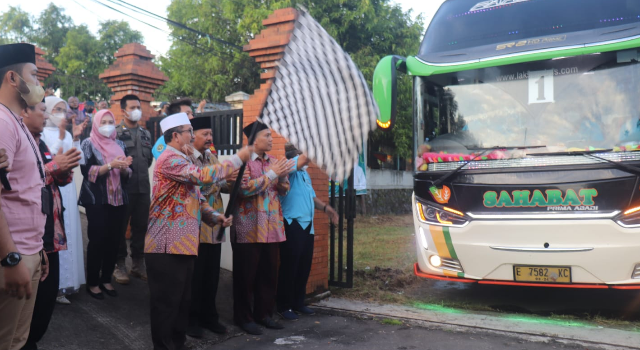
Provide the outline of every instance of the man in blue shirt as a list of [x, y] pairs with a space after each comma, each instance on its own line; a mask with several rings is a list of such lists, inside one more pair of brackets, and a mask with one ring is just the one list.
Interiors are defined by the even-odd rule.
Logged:
[[303, 304], [306, 293], [306, 286], [311, 269], [314, 246], [314, 231], [313, 227], [314, 209], [320, 210], [328, 214], [331, 221], [337, 223], [339, 216], [334, 209], [317, 198], [309, 175], [306, 170], [310, 160], [291, 144], [287, 142], [285, 149], [287, 158], [296, 160], [296, 165], [289, 174], [290, 190], [288, 194], [280, 198], [284, 220], [286, 240], [280, 244], [280, 265], [277, 292], [277, 307], [280, 314], [285, 320], [295, 320], [299, 318], [296, 312], [300, 314], [313, 315], [314, 311]]

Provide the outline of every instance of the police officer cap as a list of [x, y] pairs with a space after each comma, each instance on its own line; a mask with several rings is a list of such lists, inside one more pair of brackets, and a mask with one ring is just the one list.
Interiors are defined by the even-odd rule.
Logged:
[[23, 43], [16, 44], [0, 45], [0, 69], [16, 64], [23, 63], [30, 63], [35, 64], [36, 62], [35, 49], [34, 45]]

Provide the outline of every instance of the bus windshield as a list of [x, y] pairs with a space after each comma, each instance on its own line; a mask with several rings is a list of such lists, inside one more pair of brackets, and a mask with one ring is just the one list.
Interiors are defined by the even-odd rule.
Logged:
[[499, 147], [499, 150], [483, 151], [482, 159], [507, 159], [520, 158], [533, 153], [552, 153], [603, 150], [618, 152], [640, 150], [640, 81], [639, 50], [631, 50], [596, 54], [511, 65], [416, 78], [414, 86], [416, 98], [416, 169], [424, 171], [429, 163], [454, 162], [474, 159], [480, 155], [482, 149]]
[[[433, 57], [435, 53], [458, 52], [458, 58], [468, 58], [469, 53], [468, 49], [486, 45], [493, 45], [492, 53], [496, 52], [495, 44], [514, 42], [534, 38], [547, 39], [547, 46], [551, 44], [566, 45], [575, 35], [567, 35], [571, 33], [606, 29], [611, 27], [637, 24], [640, 20], [640, 1], [634, 0], [449, 0], [444, 3], [434, 17], [427, 31], [419, 52], [419, 57]], [[536, 48], [543, 43], [537, 42], [534, 46], [530, 42], [520, 48], [524, 50]]]

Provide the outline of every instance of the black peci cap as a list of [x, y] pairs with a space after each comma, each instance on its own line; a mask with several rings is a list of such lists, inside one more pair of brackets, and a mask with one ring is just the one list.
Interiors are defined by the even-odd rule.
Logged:
[[210, 117], [196, 117], [190, 121], [194, 131], [204, 129], [210, 129], [212, 128], [211, 124], [211, 120]]
[[35, 46], [30, 44], [22, 43], [16, 44], [0, 45], [0, 69], [16, 64], [23, 63], [29, 63], [36, 64]]
[[268, 126], [258, 121], [256, 121], [252, 123], [243, 128], [243, 132], [248, 139], [251, 135], [251, 134], [255, 124], [256, 125], [256, 129], [255, 133], [257, 136], [257, 133], [263, 130], [268, 129], [269, 129]]

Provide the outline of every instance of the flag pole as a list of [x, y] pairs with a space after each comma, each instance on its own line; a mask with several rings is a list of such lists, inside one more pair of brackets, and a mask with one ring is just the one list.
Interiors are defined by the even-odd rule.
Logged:
[[[237, 176], [232, 190], [230, 194], [228, 205], [224, 215], [228, 218], [235, 210], [237, 202], [237, 198], [240, 188], [241, 183], [246, 167], [246, 163], [242, 163], [244, 164], [239, 168], [239, 172]], [[252, 128], [250, 135], [248, 138], [248, 145], [252, 145], [255, 140], [258, 123], [255, 123]], [[221, 225], [217, 235], [217, 241], [221, 241], [224, 235], [225, 227]]]

